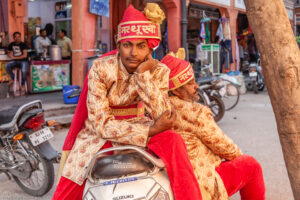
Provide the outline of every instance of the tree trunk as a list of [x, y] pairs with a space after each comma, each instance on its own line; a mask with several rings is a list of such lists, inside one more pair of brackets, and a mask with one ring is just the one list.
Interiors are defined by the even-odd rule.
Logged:
[[263, 72], [276, 119], [279, 136], [290, 181], [295, 199], [300, 200], [300, 54], [284, 4], [282, 0], [245, 0], [247, 14], [250, 25], [253, 30], [258, 48], [261, 54]]

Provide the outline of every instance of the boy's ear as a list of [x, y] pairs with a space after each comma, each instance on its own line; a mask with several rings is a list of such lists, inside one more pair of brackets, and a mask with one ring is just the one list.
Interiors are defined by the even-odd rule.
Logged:
[[180, 91], [179, 93], [180, 88], [176, 88], [178, 89], [172, 90], [172, 93], [177, 96], [180, 96]]

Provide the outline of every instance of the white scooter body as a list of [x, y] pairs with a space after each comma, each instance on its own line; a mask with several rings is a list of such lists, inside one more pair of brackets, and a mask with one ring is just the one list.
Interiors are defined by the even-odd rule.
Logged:
[[[130, 200], [173, 200], [173, 194], [168, 177], [167, 173], [164, 167], [164, 164], [161, 160], [154, 157], [150, 154], [140, 148], [132, 146], [122, 146], [120, 147], [115, 147], [103, 150], [98, 152], [91, 161], [89, 166], [86, 172], [86, 177], [87, 179], [83, 195], [83, 200], [119, 200], [123, 199]], [[151, 171], [146, 171], [135, 174], [128, 175], [124, 175], [121, 177], [115, 178], [106, 178], [110, 176], [103, 178], [95, 178], [93, 170], [95, 166], [97, 159], [103, 156], [103, 154], [109, 151], [114, 151], [116, 150], [133, 150], [140, 153], [141, 158], [148, 161], [152, 163], [154, 167], [153, 167]], [[113, 170], [124, 170], [126, 168], [136, 167], [134, 163], [118, 161], [114, 161], [110, 168]]]

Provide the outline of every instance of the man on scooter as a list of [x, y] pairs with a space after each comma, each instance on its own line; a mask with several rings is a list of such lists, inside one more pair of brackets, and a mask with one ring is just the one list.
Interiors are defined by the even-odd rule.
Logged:
[[[184, 139], [193, 168], [200, 187], [203, 199], [226, 200], [230, 196], [239, 191], [241, 195], [241, 200], [265, 200], [265, 189], [262, 171], [261, 167], [257, 161], [251, 156], [243, 155], [241, 151], [233, 141], [223, 133], [214, 120], [211, 110], [207, 107], [196, 102], [199, 100], [198, 91], [198, 86], [195, 82], [193, 70], [189, 62], [175, 57], [171, 54], [164, 57], [161, 62], [165, 64], [170, 68], [169, 87], [170, 103], [175, 108], [177, 117], [176, 121], [173, 125], [173, 130], [181, 135]], [[222, 159], [227, 160], [222, 162]]]
[[[64, 144], [61, 164], [62, 176], [56, 189], [53, 199], [81, 199], [85, 183], [84, 176], [85, 170], [91, 159], [101, 148], [109, 146], [110, 142], [115, 146], [129, 144], [143, 147], [147, 147], [160, 157], [165, 163], [174, 195], [177, 200], [196, 199], [202, 199], [199, 187], [183, 141], [181, 136], [169, 130], [177, 117], [171, 111], [171, 107], [168, 97], [168, 85], [169, 69], [163, 64], [151, 57], [152, 49], [160, 43], [159, 25], [165, 16], [157, 4], [150, 3], [145, 7], [144, 14], [130, 6], [126, 10], [118, 28], [118, 48], [117, 53], [95, 60], [90, 71], [78, 104], [70, 130]], [[145, 116], [145, 109], [151, 115], [152, 119]]]

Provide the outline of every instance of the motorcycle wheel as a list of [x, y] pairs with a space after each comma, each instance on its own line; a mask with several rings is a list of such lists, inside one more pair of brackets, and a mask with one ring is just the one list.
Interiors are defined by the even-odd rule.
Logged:
[[[225, 111], [231, 110], [232, 109], [238, 104], [240, 96], [240, 93], [238, 87], [230, 83], [226, 84], [226, 92], [224, 96], [222, 96], [222, 100], [224, 104], [225, 108]], [[230, 90], [232, 94], [228, 93], [229, 89]]]
[[214, 118], [216, 122], [220, 121], [223, 117], [225, 112], [225, 107], [223, 102], [221, 98], [214, 95], [209, 97], [211, 102], [211, 103], [209, 107], [211, 108]]
[[[41, 196], [47, 193], [52, 187], [54, 183], [54, 169], [53, 164], [52, 162], [47, 160], [37, 153], [35, 150], [28, 142], [22, 141], [23, 146], [28, 152], [32, 158], [33, 160], [29, 161], [32, 169], [31, 176], [28, 178], [24, 179], [13, 175], [13, 177], [16, 182], [23, 191], [33, 196]], [[37, 162], [36, 163], [32, 162], [35, 158]]]
[[255, 94], [259, 94], [258, 93], [257, 81], [253, 81], [252, 84], [253, 90]]
[[198, 89], [198, 93], [199, 97], [198, 103], [202, 104], [203, 105], [208, 106], [208, 103], [205, 97], [205, 93], [204, 95], [205, 92], [200, 90], [201, 89]]
[[261, 83], [258, 87], [259, 92], [260, 91], [263, 91], [265, 86], [264, 83]]

